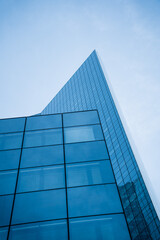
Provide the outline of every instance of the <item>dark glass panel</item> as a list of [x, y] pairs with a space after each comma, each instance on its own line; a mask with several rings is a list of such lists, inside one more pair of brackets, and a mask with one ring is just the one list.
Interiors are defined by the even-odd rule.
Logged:
[[55, 219], [66, 218], [66, 198], [65, 191], [66, 190], [63, 189], [59, 190], [55, 190], [36, 192], [21, 194], [17, 194], [16, 196], [12, 220], [12, 224], [26, 223], [29, 222], [42, 221], [46, 220]]
[[53, 128], [62, 127], [62, 123], [61, 116], [60, 114], [58, 115], [50, 115], [42, 116], [28, 117], [27, 120], [26, 126], [26, 130], [35, 130], [42, 129]]
[[17, 175], [17, 170], [14, 170], [10, 171], [0, 171], [0, 195], [7, 194], [14, 194], [16, 181]]
[[68, 191], [68, 197], [69, 213], [69, 217], [74, 217], [92, 215], [104, 214], [113, 213], [117, 213], [122, 212], [122, 209], [117, 189], [115, 185], [113, 184], [108, 184], [106, 185], [100, 185], [85, 187], [73, 188], [69, 188]]
[[65, 187], [64, 170], [64, 166], [62, 165], [56, 165], [58, 166], [41, 167], [37, 168], [21, 169], [20, 172], [18, 181], [18, 185], [17, 192], [22, 192], [33, 191], [50, 189], [59, 188], [63, 188]]
[[0, 239], [3, 240], [7, 240], [8, 228], [9, 227], [2, 227], [4, 228], [0, 228]]
[[24, 145], [24, 147], [43, 146], [46, 145], [58, 144], [62, 144], [62, 129], [52, 129], [50, 130], [45, 130], [37, 131], [25, 132]]
[[79, 143], [69, 144], [65, 145], [65, 157], [66, 163], [79, 162], [97, 160], [105, 159], [109, 159], [109, 158], [105, 144], [105, 142], [103, 141], [99, 141], [95, 142]]
[[0, 170], [7, 170], [19, 168], [18, 167], [20, 157], [20, 153], [21, 151], [19, 148], [18, 150], [14, 150], [0, 151]]
[[80, 142], [86, 141], [90, 141], [103, 140], [103, 136], [102, 131], [100, 125], [91, 125], [89, 126], [74, 127], [68, 128], [64, 128], [64, 131], [65, 143]]
[[12, 119], [4, 119], [0, 120], [0, 133], [6, 133], [11, 132], [24, 131], [24, 128], [25, 118], [14, 118]]
[[28, 224], [17, 226], [12, 226], [10, 230], [10, 235], [9, 240], [52, 240], [67, 240], [68, 236], [67, 231], [67, 225], [66, 220], [59, 220], [57, 221], [51, 221], [43, 222]]
[[63, 114], [63, 121], [64, 127], [74, 126], [81, 125], [95, 124], [99, 123], [99, 119], [98, 116], [97, 111], [88, 111], [86, 112], [81, 112], [69, 113]]
[[86, 185], [98, 184], [109, 183], [113, 183], [114, 181], [114, 177], [112, 171], [111, 164], [110, 166], [110, 161], [106, 160], [104, 161], [100, 161], [83, 163], [73, 164], [67, 164], [67, 183], [68, 187]]
[[112, 214], [114, 215], [108, 215], [93, 217], [78, 218], [74, 219], [70, 219], [69, 224], [70, 222], [70, 239], [73, 240], [101, 240], [99, 239], [108, 240], [118, 240], [116, 239], [125, 240], [130, 240], [130, 238], [125, 220], [124, 216], [121, 214], [115, 214], [117, 215]]
[[22, 140], [23, 133], [22, 132], [20, 133], [16, 133], [4, 134], [0, 134], [0, 150], [4, 150], [17, 148], [21, 148]]
[[24, 149], [22, 150], [21, 167], [23, 168], [27, 167], [40, 166], [56, 164], [62, 164], [64, 163], [63, 146], [64, 145], [59, 145], [57, 146], [50, 146], [46, 147], [30, 148]]
[[0, 226], [4, 226], [9, 225], [11, 211], [12, 207], [13, 199], [13, 195], [7, 195], [5, 196], [0, 196]]

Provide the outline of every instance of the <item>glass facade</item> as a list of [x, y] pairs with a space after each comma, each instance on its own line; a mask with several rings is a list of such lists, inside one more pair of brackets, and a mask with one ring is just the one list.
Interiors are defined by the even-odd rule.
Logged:
[[[2, 160], [0, 163], [0, 239], [5, 240], [52, 240], [65, 240], [69, 239], [74, 240], [80, 239], [87, 240], [98, 240], [102, 239], [115, 240], [120, 236], [121, 240], [131, 240], [129, 231], [114, 174], [112, 168], [111, 163], [98, 114], [96, 110], [89, 111], [29, 117], [23, 118], [0, 120], [5, 122], [5, 132], [0, 133], [2, 141], [6, 139], [6, 135], [9, 134], [11, 140], [6, 143], [6, 148], [1, 148], [0, 153]], [[14, 136], [18, 134], [21, 136], [16, 142]], [[19, 129], [16, 122], [19, 122]], [[12, 146], [11, 150], [8, 146]]]
[[[48, 114], [90, 110], [97, 109], [99, 113], [105, 138], [109, 152], [121, 199], [125, 214], [132, 238], [135, 240], [153, 239], [158, 240], [160, 239], [160, 222], [157, 215], [143, 179], [121, 121], [103, 72], [99, 61], [96, 52], [94, 51], [75, 73], [66, 84], [59, 92], [42, 112], [41, 114]], [[64, 118], [64, 125], [67, 127], [65, 131], [65, 142], [68, 143], [65, 147], [66, 153], [66, 162], [71, 163], [85, 161], [81, 153], [82, 148], [84, 151], [84, 156], [86, 156], [88, 160], [97, 160], [97, 154], [95, 149], [102, 148], [101, 135], [96, 125], [97, 123], [97, 119], [93, 112], [91, 120], [87, 118], [88, 113], [86, 113], [86, 118], [82, 119], [81, 112], [79, 115], [73, 114], [73, 118], [69, 113]], [[78, 230], [83, 223], [71, 221], [70, 226], [76, 225]], [[93, 140], [98, 140], [99, 146], [94, 148], [92, 144]], [[79, 235], [73, 230], [71, 236], [76, 236], [77, 239], [81, 239]], [[106, 153], [102, 152], [98, 159], [105, 159], [104, 154]], [[94, 127], [90, 125], [92, 120], [93, 120], [94, 122]], [[84, 143], [75, 143], [75, 140], [79, 142], [84, 141]], [[100, 227], [103, 221], [98, 221]], [[98, 220], [91, 219], [92, 223]], [[77, 176], [75, 183], [79, 181]], [[104, 220], [104, 227], [105, 225], [107, 220]], [[87, 124], [87, 127], [80, 126]], [[88, 151], [93, 148], [93, 152]], [[95, 235], [92, 231], [91, 236]], [[70, 135], [70, 131], [72, 131], [72, 136]], [[84, 180], [84, 184], [88, 180]], [[89, 222], [87, 226], [91, 226]], [[80, 221], [84, 222], [81, 218]], [[101, 238], [103, 240], [103, 234]], [[75, 154], [76, 158], [73, 157]]]

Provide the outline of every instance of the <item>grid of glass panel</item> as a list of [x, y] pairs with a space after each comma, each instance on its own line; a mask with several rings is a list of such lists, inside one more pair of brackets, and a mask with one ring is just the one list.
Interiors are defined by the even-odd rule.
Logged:
[[[0, 208], [1, 212], [0, 217], [0, 239], [6, 240], [37, 239], [66, 239], [76, 240], [81, 239], [85, 240], [92, 239], [98, 240], [102, 239], [117, 240], [117, 236], [121, 236], [121, 240], [129, 240], [130, 237], [113, 172], [98, 116], [97, 111], [88, 111], [75, 113], [28, 117], [23, 123], [23, 129], [21, 142], [19, 147], [11, 150], [1, 150], [3, 160], [0, 164]], [[10, 121], [12, 125], [12, 119]]]
[[99, 113], [101, 122], [110, 155], [113, 168], [125, 212], [128, 224], [131, 232], [132, 238], [136, 240], [141, 239], [151, 239], [160, 240], [160, 223], [146, 187], [142, 177], [135, 158], [125, 132], [112, 97], [103, 72], [96, 53], [94, 50], [93, 52], [81, 66], [66, 84], [42, 112], [41, 115], [46, 114], [88, 110], [97, 109]]

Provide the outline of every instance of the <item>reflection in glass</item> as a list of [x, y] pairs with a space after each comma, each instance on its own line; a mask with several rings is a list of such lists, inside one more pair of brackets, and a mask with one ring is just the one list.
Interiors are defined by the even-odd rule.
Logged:
[[21, 194], [17, 194], [15, 200], [13, 213], [12, 220], [12, 224], [26, 223], [29, 222], [42, 221], [46, 220], [55, 219], [66, 218], [66, 197], [64, 188], [59, 190], [53, 190], [36, 192]]
[[20, 155], [21, 149], [16, 149], [18, 150], [10, 150], [4, 151], [0, 151], [0, 170], [7, 170], [14, 169], [18, 168]]
[[5, 150], [10, 149], [21, 148], [22, 140], [23, 133], [21, 131], [20, 133], [16, 133], [4, 134], [0, 134], [0, 150]]
[[66, 163], [79, 162], [85, 161], [89, 161], [105, 159], [109, 159], [109, 158], [105, 144], [105, 142], [103, 141], [97, 141], [95, 142], [78, 143], [70, 144], [65, 145], [65, 157]]
[[26, 131], [29, 130], [35, 130], [42, 129], [53, 128], [62, 127], [62, 122], [60, 113], [59, 115], [57, 114], [58, 115], [54, 115], [38, 116], [28, 117], [27, 120], [26, 127]]
[[16, 181], [17, 175], [17, 170], [14, 170], [10, 171], [0, 171], [0, 195], [7, 194], [14, 194]]
[[22, 225], [16, 226], [12, 226], [10, 230], [10, 240], [34, 240], [67, 240], [68, 235], [67, 232], [67, 225], [66, 220], [60, 220], [56, 221], [51, 221], [35, 223]]
[[13, 195], [7, 195], [5, 196], [0, 196], [0, 226], [5, 226], [9, 225], [11, 211], [12, 207], [13, 199]]
[[89, 126], [74, 127], [68, 128], [64, 128], [64, 131], [65, 143], [80, 142], [86, 141], [90, 141], [103, 140], [103, 136], [102, 131], [100, 125], [91, 125]]
[[45, 167], [33, 168], [25, 169], [21, 169], [19, 175], [17, 192], [22, 192], [33, 191], [50, 189], [59, 188], [63, 188], [65, 187], [64, 172], [64, 166], [62, 165], [59, 165], [55, 166]]
[[115, 214], [111, 215], [92, 217], [78, 218], [74, 219], [70, 219], [70, 239], [73, 240], [99, 240], [101, 239], [106, 240], [104, 239], [111, 240], [119, 240], [117, 239], [124, 240], [130, 240], [130, 238], [125, 220], [124, 216], [122, 214], [118, 214], [114, 215]]
[[22, 146], [26, 147], [41, 146], [56, 144], [62, 144], [62, 129], [52, 129], [50, 130], [45, 130], [37, 131], [25, 132], [24, 145]]
[[0, 239], [3, 240], [7, 240], [8, 228], [9, 227], [2, 227], [4, 228], [0, 228]]
[[114, 178], [111, 167], [110, 162], [111, 161], [106, 160], [104, 161], [100, 161], [83, 163], [73, 164], [67, 164], [66, 168], [67, 172], [67, 183], [68, 187], [86, 185], [99, 184], [108, 183], [112, 183], [114, 182]]
[[16, 132], [20, 131], [24, 131], [24, 128], [25, 118], [14, 118], [12, 119], [1, 119], [0, 122], [0, 133]]
[[63, 146], [64, 145], [59, 145], [55, 146], [41, 147], [31, 148], [27, 148], [22, 150], [21, 164], [21, 168], [37, 166], [51, 165], [54, 164], [62, 164], [64, 163]]
[[104, 214], [113, 213], [117, 213], [122, 212], [122, 209], [117, 189], [115, 184], [108, 184], [106, 185], [100, 185], [84, 187], [70, 188], [68, 190], [68, 199], [69, 213], [69, 217], [74, 217], [92, 215]]
[[63, 114], [63, 121], [64, 127], [75, 126], [80, 125], [97, 124], [99, 123], [99, 119], [98, 116], [97, 111], [87, 111], [85, 112], [81, 112], [67, 113]]

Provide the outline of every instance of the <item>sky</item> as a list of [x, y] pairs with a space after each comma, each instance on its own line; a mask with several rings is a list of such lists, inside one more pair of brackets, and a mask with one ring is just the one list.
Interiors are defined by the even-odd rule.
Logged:
[[17, 0], [0, 0], [0, 118], [6, 118], [32, 115], [41, 112], [49, 102], [62, 87], [95, 48], [103, 63], [113, 90], [139, 154], [156, 196], [157, 200], [160, 200], [160, 107], [160, 27], [160, 0], [98, 0], [77, 0], [61, 0], [57, 1], [53, 0], [29, 0], [25, 1]]

